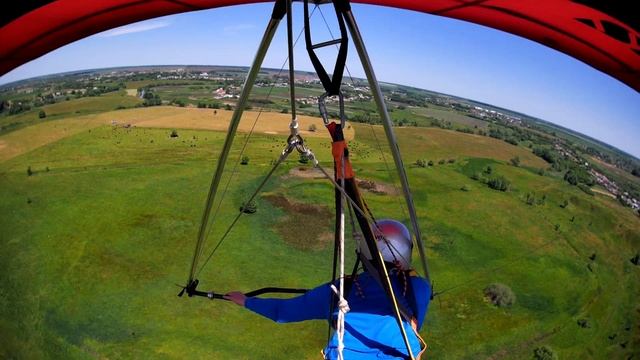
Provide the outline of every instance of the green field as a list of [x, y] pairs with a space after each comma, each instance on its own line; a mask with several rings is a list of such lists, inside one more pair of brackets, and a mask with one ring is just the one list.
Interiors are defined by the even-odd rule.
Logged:
[[[8, 132], [41, 122], [52, 120], [61, 119], [72, 116], [91, 114], [115, 110], [118, 108], [130, 108], [142, 103], [140, 99], [130, 96], [124, 91], [114, 92], [95, 97], [85, 97], [43, 106], [14, 116], [0, 116], [0, 134]], [[45, 111], [46, 117], [41, 119], [38, 115], [40, 110]]]
[[[179, 137], [169, 138], [170, 129], [109, 127], [75, 117], [99, 105], [66, 102], [53, 110], [73, 131], [35, 148], [26, 146], [0, 163], [0, 358], [134, 358], [317, 359], [326, 339], [325, 322], [278, 325], [224, 302], [177, 297], [178, 286], [185, 282], [212, 172], [224, 137], [223, 132], [178, 129]], [[591, 196], [557, 178], [536, 174], [547, 165], [527, 148], [510, 145], [501, 140], [440, 129], [411, 127], [396, 129], [425, 238], [436, 293], [422, 333], [429, 346], [427, 359], [531, 358], [535, 347], [550, 345], [561, 359], [621, 359], [640, 355], [640, 268], [629, 261], [640, 249], [640, 219], [608, 196]], [[289, 170], [302, 166], [293, 153], [258, 200], [258, 213], [244, 216], [199, 277], [203, 289], [246, 291], [266, 286], [311, 287], [329, 279], [330, 275], [333, 190], [328, 181], [291, 176]], [[254, 133], [248, 145], [249, 165], [237, 167], [204, 253], [212, 248], [248, 194], [255, 188], [281, 150], [285, 137]], [[394, 177], [386, 170], [393, 167], [379, 126], [354, 124], [356, 136], [350, 144], [354, 166], [360, 177], [392, 186]], [[398, 196], [363, 192], [376, 217], [407, 218]], [[496, 308], [483, 297], [483, 288], [496, 281], [511, 286], [518, 299], [511, 308]], [[0, 144], [14, 144], [51, 131], [54, 121], [31, 125], [0, 136]], [[470, 176], [489, 167], [512, 182], [508, 192], [495, 191]], [[307, 141], [326, 167], [332, 167], [328, 139], [313, 137]], [[237, 161], [244, 134], [239, 134], [223, 184]], [[434, 166], [424, 168], [411, 165], [417, 159], [435, 160]], [[521, 167], [507, 165], [514, 155], [521, 159]], [[544, 200], [528, 205], [527, 195]], [[588, 319], [589, 328], [577, 326], [580, 319]], [[112, 110], [112, 100], [104, 100], [104, 110]]]

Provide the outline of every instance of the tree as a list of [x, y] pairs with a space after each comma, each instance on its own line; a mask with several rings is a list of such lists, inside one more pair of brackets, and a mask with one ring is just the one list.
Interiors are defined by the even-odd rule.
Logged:
[[531, 193], [527, 193], [526, 200], [526, 204], [531, 206], [535, 204], [535, 194]]
[[578, 183], [578, 188], [587, 194], [592, 196], [595, 195], [591, 187], [586, 184], [582, 183]]
[[484, 295], [490, 300], [493, 305], [500, 307], [509, 307], [513, 305], [516, 301], [516, 297], [512, 290], [506, 285], [499, 283], [494, 283], [487, 286], [484, 290]]
[[566, 172], [564, 176], [564, 180], [568, 182], [569, 184], [574, 185], [574, 186], [578, 184], [578, 177], [576, 173], [572, 170], [570, 170]]
[[251, 201], [247, 203], [242, 203], [240, 210], [241, 211], [244, 213], [251, 214], [255, 213], [257, 210], [257, 206], [256, 202], [252, 200], [253, 201]]
[[537, 348], [534, 351], [534, 359], [537, 360], [557, 360], [558, 358], [554, 351], [550, 347], [545, 345]]
[[582, 318], [577, 320], [577, 325], [581, 327], [582, 328], [590, 328], [591, 326], [589, 319], [586, 318]]
[[46, 118], [46, 114], [44, 110], [40, 110], [38, 115], [40, 119]]
[[536, 147], [533, 149], [533, 153], [538, 156], [542, 158], [546, 161], [551, 164], [556, 163], [558, 159], [558, 155], [552, 150], [544, 147]]
[[491, 178], [487, 183], [487, 185], [491, 188], [495, 190], [503, 191], [504, 192], [508, 190], [510, 186], [510, 182], [504, 177], [502, 176], [498, 176], [500, 177]]

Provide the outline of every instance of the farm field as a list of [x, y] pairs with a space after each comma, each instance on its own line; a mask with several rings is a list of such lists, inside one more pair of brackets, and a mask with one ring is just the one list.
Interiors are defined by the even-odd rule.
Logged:
[[118, 91], [95, 97], [88, 97], [80, 98], [43, 106], [41, 109], [45, 112], [47, 117], [44, 119], [39, 118], [39, 109], [34, 109], [14, 116], [4, 117], [0, 117], [0, 127], [3, 132], [10, 131], [45, 121], [75, 116], [98, 113], [115, 110], [119, 107], [124, 108], [133, 107], [143, 102], [134, 96], [130, 96], [124, 91]]
[[[324, 321], [278, 325], [224, 302], [176, 297], [186, 278], [211, 177], [231, 111], [162, 106], [113, 111], [117, 101], [101, 95], [104, 107], [68, 101], [46, 111], [58, 116], [48, 121], [30, 123], [0, 136], [0, 322], [0, 358], [162, 358], [281, 359], [317, 359], [327, 337]], [[436, 291], [422, 334], [429, 346], [427, 357], [435, 359], [530, 359], [535, 348], [547, 344], [563, 359], [622, 359], [640, 355], [640, 268], [629, 261], [640, 249], [640, 220], [607, 195], [591, 196], [560, 179], [538, 173], [549, 165], [524, 146], [514, 146], [498, 139], [437, 128], [399, 127], [397, 133], [416, 203]], [[258, 213], [243, 216], [224, 244], [199, 275], [202, 289], [246, 291], [266, 286], [312, 287], [330, 278], [333, 189], [326, 179], [298, 176], [303, 165], [295, 152], [282, 166], [257, 201]], [[271, 112], [261, 114], [244, 154], [249, 158], [248, 165], [239, 165], [240, 150], [258, 112], [247, 111], [242, 120], [223, 182], [229, 185], [204, 253], [209, 252], [281, 151], [288, 133], [289, 115]], [[380, 125], [353, 124], [348, 130], [352, 161], [360, 177], [393, 188], [392, 161]], [[324, 167], [332, 168], [329, 140], [319, 118], [300, 116], [302, 133]], [[376, 217], [394, 217], [407, 221], [398, 193], [379, 194], [363, 192]], [[495, 282], [508, 285], [516, 295], [515, 305], [499, 309], [484, 299], [483, 288]], [[495, 191], [472, 176], [487, 169], [510, 180], [509, 192]], [[416, 159], [434, 160], [433, 166], [413, 166]], [[513, 157], [520, 158], [520, 167], [509, 164]], [[101, 113], [86, 113], [97, 107]], [[312, 123], [318, 131], [307, 131]]]

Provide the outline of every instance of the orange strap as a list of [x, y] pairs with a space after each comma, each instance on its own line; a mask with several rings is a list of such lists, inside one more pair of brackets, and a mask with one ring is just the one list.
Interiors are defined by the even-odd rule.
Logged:
[[334, 141], [332, 144], [332, 154], [334, 159], [334, 163], [336, 168], [336, 180], [346, 179], [350, 179], [354, 177], [354, 174], [351, 163], [348, 156], [348, 147], [345, 140], [338, 141]]

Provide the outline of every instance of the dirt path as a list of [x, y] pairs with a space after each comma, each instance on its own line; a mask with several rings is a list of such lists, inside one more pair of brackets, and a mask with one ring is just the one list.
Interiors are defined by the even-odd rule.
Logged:
[[607, 191], [598, 189], [596, 188], [591, 188], [592, 191], [599, 194], [610, 197], [614, 199], [616, 199], [615, 195]]

